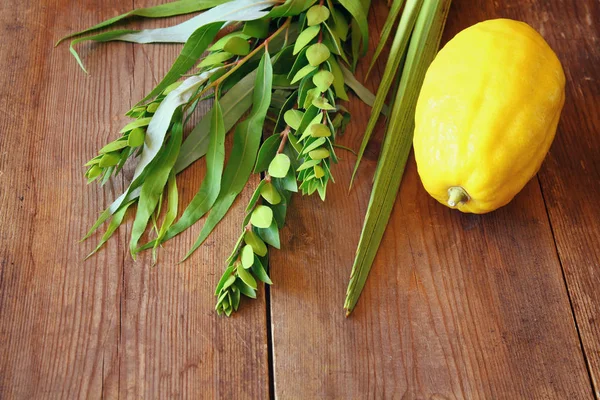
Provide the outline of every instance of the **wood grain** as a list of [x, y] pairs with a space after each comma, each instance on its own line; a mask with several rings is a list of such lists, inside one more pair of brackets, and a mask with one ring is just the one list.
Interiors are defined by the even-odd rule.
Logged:
[[[510, 205], [494, 213], [482, 216], [466, 215], [447, 209], [430, 198], [421, 186], [411, 157], [391, 220], [365, 290], [356, 311], [346, 320], [342, 308], [347, 281], [367, 203], [378, 144], [376, 142], [358, 177], [359, 185], [348, 195], [347, 190], [353, 159], [348, 153], [334, 169], [337, 183], [328, 194], [328, 201], [323, 205], [316, 199], [296, 198], [284, 237], [283, 251], [273, 253], [271, 262], [274, 285], [271, 290], [272, 331], [274, 351], [275, 393], [281, 399], [317, 398], [490, 399], [585, 399], [593, 396], [539, 184], [534, 179]], [[456, 1], [451, 9], [445, 40], [472, 23], [503, 14], [501, 2], [474, 7], [474, 2]], [[369, 109], [352, 100], [350, 106], [354, 121], [343, 143], [357, 149]], [[370, 27], [382, 27], [387, 10], [377, 2], [370, 18]], [[548, 13], [548, 26], [562, 15]], [[377, 87], [377, 75], [368, 82], [373, 90]], [[376, 45], [377, 33], [371, 32], [371, 46]], [[362, 61], [360, 73], [364, 73], [369, 59]]]
[[[160, 79], [177, 55], [180, 46], [135, 46], [131, 44], [81, 45], [79, 49], [91, 75], [82, 74], [64, 45], [54, 51], [53, 42], [66, 34], [131, 9], [135, 4], [122, 2], [117, 6], [98, 1], [50, 0], [39, 2], [2, 2], [0, 25], [6, 39], [0, 43], [0, 81], [5, 89], [0, 95], [0, 222], [0, 398], [241, 398], [266, 398], [269, 394], [265, 302], [263, 297], [231, 319], [218, 318], [212, 310], [214, 302], [213, 291], [227, 255], [238, 234], [244, 206], [251, 192], [247, 190], [228, 218], [188, 263], [176, 265], [200, 231], [196, 226], [159, 252], [159, 265], [152, 269], [149, 254], [133, 262], [126, 250], [131, 221], [111, 239], [105, 249], [85, 263], [80, 260], [91, 251], [98, 237], [82, 244], [77, 243], [100, 211], [124, 190], [132, 175], [132, 168], [102, 188], [84, 183], [82, 164], [104, 144], [115, 138], [127, 119], [122, 115]], [[191, 200], [205, 170], [198, 164], [177, 178], [182, 189], [181, 208]], [[166, 23], [162, 21], [142, 25], [153, 26]]]

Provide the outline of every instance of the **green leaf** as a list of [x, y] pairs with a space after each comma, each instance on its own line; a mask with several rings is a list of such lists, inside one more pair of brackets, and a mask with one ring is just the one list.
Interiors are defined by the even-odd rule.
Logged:
[[148, 18], [161, 18], [192, 13], [215, 7], [230, 0], [180, 0], [145, 8], [139, 8], [109, 19], [84, 30], [65, 36], [58, 41], [55, 46], [57, 46], [64, 40], [96, 30], [107, 27], [115, 23], [133, 16]]
[[127, 140], [127, 145], [130, 147], [138, 147], [144, 144], [145, 134], [145, 130], [141, 128], [134, 128], [130, 133]]
[[[308, 145], [306, 147], [302, 152], [303, 155], [309, 153], [314, 150], [326, 143], [326, 139], [324, 136], [313, 141]], [[311, 157], [311, 158], [316, 159], [315, 157]]]
[[235, 274], [234, 276], [235, 267], [231, 264], [225, 271], [221, 277], [216, 287], [215, 292], [215, 296], [218, 296], [221, 291], [225, 286], [225, 284], [229, 281], [232, 276], [235, 283]]
[[247, 245], [242, 248], [240, 259], [241, 257], [241, 261], [243, 268], [247, 269], [251, 267], [254, 261], [255, 256], [252, 247], [249, 245]]
[[369, 142], [390, 89], [399, 67], [403, 55], [405, 51], [414, 26], [422, 6], [423, 0], [407, 0], [407, 2], [398, 26], [386, 65], [377, 93], [370, 116], [357, 157], [351, 178], [350, 187], [352, 185], [368, 143]]
[[325, 92], [332, 84], [334, 80], [334, 75], [328, 71], [323, 69], [316, 73], [312, 78], [314, 84], [321, 92]]
[[281, 178], [285, 177], [290, 167], [291, 163], [290, 159], [286, 154], [280, 153], [275, 156], [269, 165], [268, 170], [269, 175], [276, 178]]
[[240, 262], [237, 267], [237, 273], [240, 278], [243, 282], [244, 283], [252, 289], [256, 290], [257, 288], [257, 283], [251, 273], [246, 270], [242, 265]]
[[281, 196], [275, 187], [271, 182], [268, 182], [260, 188], [260, 195], [269, 203], [273, 205], [279, 204], [282, 200]]
[[290, 126], [292, 129], [297, 130], [300, 125], [302, 118], [304, 114], [303, 111], [291, 109], [293, 110], [288, 110], [284, 115], [284, 117], [286, 124]]
[[264, 242], [259, 238], [257, 234], [250, 230], [245, 232], [244, 236], [244, 240], [246, 244], [251, 246], [255, 254], [259, 256], [264, 257], [267, 253], [267, 248]]
[[128, 142], [127, 139], [121, 138], [108, 144], [101, 149], [99, 151], [100, 154], [110, 153], [115, 151], [120, 150], [128, 146]]
[[198, 68], [212, 67], [218, 64], [220, 64], [230, 59], [234, 56], [232, 53], [222, 51], [220, 52], [213, 53], [207, 56], [199, 63]]
[[307, 23], [309, 26], [313, 26], [318, 25], [324, 22], [328, 19], [330, 15], [330, 11], [326, 6], [320, 5], [314, 5], [306, 12]]
[[280, 249], [280, 243], [279, 230], [276, 222], [273, 218], [271, 224], [266, 228], [258, 228], [257, 231], [258, 235], [268, 244], [277, 249]]
[[145, 180], [141, 187], [141, 192], [136, 213], [136, 217], [133, 224], [130, 243], [130, 251], [133, 257], [137, 251], [137, 244], [145, 230], [149, 220], [157, 205], [160, 196], [161, 196], [178, 154], [182, 139], [183, 131], [183, 124], [181, 112], [178, 110], [173, 118], [173, 126], [171, 132], [171, 136], [161, 153], [149, 170]]
[[255, 299], [256, 297], [256, 293], [255, 289], [249, 286], [240, 279], [235, 282], [235, 286], [240, 290], [241, 294], [242, 294], [250, 298]]
[[361, 0], [339, 0], [339, 2], [352, 16], [360, 32], [362, 39], [362, 55], [365, 56], [368, 46], [368, 24], [367, 19], [368, 11], [368, 7], [364, 8], [360, 1]]
[[275, 18], [291, 16], [295, 16], [298, 15], [309, 7], [317, 1], [315, 0], [286, 0], [284, 4], [273, 8], [267, 17]]
[[321, 94], [320, 90], [319, 89], [315, 87], [315, 88], [308, 90], [305, 98], [302, 107], [306, 109], [307, 108], [314, 104], [315, 99], [319, 98]]
[[164, 236], [163, 242], [177, 235], [185, 230], [195, 223], [207, 213], [213, 205], [218, 197], [221, 186], [223, 168], [225, 156], [225, 150], [224, 146], [225, 138], [225, 130], [220, 102], [216, 100], [213, 105], [210, 129], [210, 139], [209, 150], [206, 156], [206, 162], [207, 168], [205, 176], [200, 188], [179, 219], [168, 231]]
[[331, 57], [327, 62], [334, 77], [333, 86], [337, 97], [343, 100], [349, 101], [349, 99], [345, 90], [345, 83], [343, 73], [339, 65], [335, 59], [335, 57]]
[[299, 172], [313, 167], [321, 162], [321, 160], [307, 160], [296, 170], [299, 171]]
[[105, 168], [110, 167], [116, 165], [120, 160], [120, 154], [115, 152], [111, 152], [113, 153], [107, 153], [103, 155], [98, 164], [99, 168]]
[[336, 108], [329, 103], [325, 97], [317, 96], [312, 101], [312, 105], [322, 110], [335, 110]]
[[276, 154], [281, 141], [281, 138], [279, 134], [273, 134], [264, 141], [259, 151], [257, 158], [256, 164], [254, 169], [254, 173], [260, 173], [266, 171], [270, 163]]
[[[178, 203], [179, 199], [175, 175], [174, 171], [172, 170], [169, 176], [167, 184], [168, 189], [167, 190], [168, 205], [167, 210], [156, 240], [155, 239], [154, 250], [155, 250], [163, 240], [166, 234], [173, 223], [177, 217], [178, 209]], [[154, 251], [153, 257], [156, 262], [156, 254]]]
[[346, 41], [349, 30], [349, 26], [347, 21], [344, 15], [337, 9], [333, 8], [332, 11], [333, 21], [332, 28], [335, 33], [339, 36], [342, 41]]
[[312, 122], [312, 121], [318, 117], [320, 118], [320, 113], [321, 113], [319, 109], [311, 104], [306, 110], [304, 114], [301, 122], [299, 127], [297, 131], [297, 134], [303, 135], [304, 132], [307, 128]]
[[393, 0], [391, 7], [383, 27], [380, 33], [380, 37], [374, 55], [373, 55], [367, 72], [366, 77], [368, 77], [378, 58], [381, 52], [385, 46], [388, 40], [390, 34], [397, 20], [403, 5], [406, 0]]
[[238, 36], [233, 36], [228, 40], [224, 46], [223, 51], [236, 55], [243, 56], [247, 55], [250, 51], [250, 46], [248, 41]]
[[324, 148], [319, 148], [308, 153], [310, 158], [312, 159], [319, 160], [327, 158], [331, 155], [328, 149]]
[[[360, 83], [354, 76], [351, 71], [342, 66], [340, 66], [343, 76], [345, 79], [346, 83], [351, 90], [366, 104], [373, 107], [375, 103], [376, 96]], [[389, 116], [389, 110], [388, 106], [384, 104], [381, 109], [380, 113], [385, 116]], [[374, 116], [371, 114], [371, 118]]]
[[328, 48], [333, 53], [340, 56], [342, 60], [349, 64], [349, 62], [343, 50], [342, 45], [339, 38], [335, 32], [326, 24], [324, 24], [326, 28], [326, 33], [323, 39], [323, 42]]
[[323, 177], [325, 175], [325, 171], [324, 170], [321, 166], [315, 164], [314, 169], [315, 178], [319, 179]]
[[322, 43], [315, 43], [307, 48], [306, 53], [306, 57], [308, 60], [310, 65], [315, 66], [315, 67], [319, 65], [323, 62], [329, 59], [330, 55], [331, 55], [330, 51], [327, 46]]
[[268, 38], [269, 33], [270, 19], [266, 18], [267, 19], [262, 19], [250, 20], [245, 23], [243, 29], [243, 33], [251, 37], [262, 39]]
[[297, 72], [294, 76], [291, 82], [293, 84], [297, 82], [307, 75], [314, 71], [318, 67], [310, 65], [306, 65]]
[[145, 118], [141, 118], [134, 121], [128, 124], [123, 128], [120, 131], [122, 134], [133, 130], [137, 128], [145, 127], [149, 125], [152, 120], [153, 117], [147, 117]]
[[250, 223], [254, 226], [258, 228], [266, 228], [270, 226], [273, 219], [273, 213], [270, 207], [262, 205], [258, 205], [253, 211], [250, 219]]
[[297, 192], [298, 190], [296, 178], [294, 170], [291, 167], [286, 176], [286, 177], [282, 179], [282, 186], [284, 190], [291, 192]]
[[393, 207], [411, 147], [414, 124], [414, 116], [417, 99], [426, 71], [436, 54], [451, 0], [425, 0], [423, 7], [418, 16], [410, 41], [400, 81], [400, 85], [396, 94], [380, 157], [376, 169], [374, 183], [351, 275], [344, 306], [348, 314], [353, 310], [363, 289], [375, 256], [377, 252]]
[[252, 110], [248, 118], [237, 126], [234, 136], [234, 142], [230, 158], [224, 173], [221, 190], [217, 199], [195, 243], [185, 258], [199, 247], [225, 215], [247, 182], [254, 165], [260, 143], [264, 121], [271, 101], [272, 67], [270, 55], [266, 51], [261, 59], [256, 77], [255, 89], [253, 93], [253, 105]]
[[106, 231], [102, 237], [101, 240], [96, 247], [91, 253], [87, 255], [85, 259], [89, 258], [99, 250], [110, 238], [121, 224], [128, 209], [128, 208], [135, 202], [131, 201], [127, 203], [113, 215]]
[[323, 138], [328, 137], [332, 134], [330, 129], [327, 125], [323, 124], [314, 124], [310, 126], [310, 134], [312, 137], [319, 138]]
[[[260, 192], [262, 188], [266, 183], [265, 179], [261, 180], [259, 184], [255, 190], [246, 208], [246, 213], [248, 213], [254, 208], [261, 196]], [[244, 222], [244, 225], [248, 223]]]
[[297, 54], [309, 43], [318, 35], [321, 28], [318, 26], [310, 26], [303, 31], [302, 31], [298, 37], [294, 46], [293, 55]]
[[222, 37], [213, 44], [208, 50], [209, 51], [214, 52], [212, 51], [224, 50], [225, 45], [230, 39], [235, 37], [240, 38], [246, 41], [247, 40], [251, 37], [247, 35], [240, 31], [236, 31], [231, 33], [230, 33]]
[[272, 285], [273, 283], [269, 277], [259, 258], [257, 256], [252, 266], [252, 272], [256, 278], [257, 278], [261, 281], [267, 284]]

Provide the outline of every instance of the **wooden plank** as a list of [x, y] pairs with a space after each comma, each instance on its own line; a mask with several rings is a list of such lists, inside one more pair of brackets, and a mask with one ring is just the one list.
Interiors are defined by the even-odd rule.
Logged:
[[545, 31], [547, 39], [562, 61], [567, 77], [567, 98], [554, 144], [538, 176], [546, 203], [553, 231], [589, 369], [594, 384], [596, 396], [600, 399], [600, 291], [600, 276], [598, 272], [600, 264], [600, 166], [598, 155], [600, 151], [600, 59], [598, 21], [600, 17], [600, 3], [592, 1], [581, 2], [564, 1], [560, 2], [549, 2], [544, 9], [531, 10], [532, 15], [539, 11], [543, 17], [539, 22], [538, 29]]
[[[271, 290], [271, 303], [275, 393], [278, 398], [368, 398], [565, 399], [592, 398], [592, 391], [538, 182], [534, 180], [507, 207], [486, 216], [464, 215], [444, 207], [429, 197], [418, 180], [414, 159], [410, 159], [399, 197], [381, 248], [360, 303], [351, 318], [345, 319], [342, 307], [348, 278], [368, 199], [378, 144], [374, 144], [360, 172], [358, 183], [349, 195], [347, 189], [354, 159], [346, 153], [334, 170], [338, 184], [332, 186], [325, 204], [314, 198], [295, 198], [283, 236], [282, 251], [272, 252], [271, 274], [275, 283]], [[493, 2], [456, 1], [451, 10], [445, 40], [470, 24], [504, 14]], [[350, 103], [354, 123], [341, 143], [357, 149], [370, 110], [355, 100]], [[386, 15], [382, 2], [377, 2], [370, 18], [370, 27], [375, 30], [382, 26]], [[375, 90], [381, 67], [367, 84]], [[369, 60], [369, 55], [361, 63], [359, 75], [363, 75]], [[379, 33], [372, 32], [370, 45], [374, 48]], [[557, 19], [565, 17], [554, 13], [550, 18]]]
[[[127, 119], [122, 114], [156, 83], [178, 53], [180, 46], [134, 46], [130, 44], [80, 45], [81, 54], [92, 75], [82, 74], [64, 46], [53, 51], [53, 41], [64, 34], [129, 10], [135, 5], [121, 3], [118, 7], [94, 1], [49, 0], [39, 3], [6, 2], [1, 5], [0, 26], [6, 39], [0, 44], [0, 83], [11, 90], [1, 92], [0, 147], [0, 295], [0, 398], [148, 397], [167, 398], [266, 398], [268, 394], [268, 369], [264, 297], [231, 319], [218, 318], [212, 310], [214, 286], [223, 268], [223, 262], [236, 238], [249, 191], [245, 192], [227, 222], [217, 229], [210, 240], [186, 264], [176, 265], [197, 235], [199, 227], [190, 230], [159, 253], [159, 265], [151, 269], [149, 254], [134, 263], [126, 252], [131, 223], [118, 231], [105, 249], [84, 264], [81, 260], [93, 247], [96, 237], [82, 245], [77, 243], [102, 209], [122, 191], [132, 174], [132, 168], [103, 188], [84, 184], [81, 165], [104, 144], [115, 138]], [[199, 163], [179, 178], [182, 208], [192, 198], [205, 170]]]

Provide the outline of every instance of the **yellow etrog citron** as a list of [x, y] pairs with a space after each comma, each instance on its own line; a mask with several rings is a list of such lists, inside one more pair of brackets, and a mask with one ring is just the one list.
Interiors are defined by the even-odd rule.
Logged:
[[483, 21], [460, 32], [442, 48], [428, 69], [417, 103], [415, 119], [414, 150], [419, 174], [426, 190], [441, 203], [464, 212], [485, 213], [506, 205], [538, 171], [552, 143], [565, 97], [565, 76], [558, 58], [539, 33], [525, 23], [506, 19]]

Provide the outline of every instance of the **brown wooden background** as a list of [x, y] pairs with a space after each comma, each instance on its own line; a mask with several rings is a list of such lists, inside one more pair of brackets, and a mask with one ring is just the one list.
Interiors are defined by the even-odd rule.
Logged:
[[[596, 0], [455, 0], [451, 8], [444, 41], [472, 23], [499, 16], [524, 20], [540, 31], [559, 55], [567, 74], [567, 99], [556, 140], [538, 176], [507, 207], [486, 216], [463, 215], [437, 204], [422, 188], [411, 157], [391, 221], [365, 291], [353, 316], [345, 320], [342, 308], [347, 281], [367, 202], [378, 146], [371, 147], [353, 192], [346, 193], [354, 157], [345, 152], [334, 170], [337, 181], [324, 204], [315, 198], [296, 198], [282, 237], [284, 251], [273, 251], [272, 268], [273, 287], [229, 319], [216, 317], [212, 292], [239, 227], [250, 187], [207, 243], [185, 264], [175, 265], [196, 236], [199, 225], [168, 244], [161, 253], [161, 265], [151, 268], [147, 257], [133, 263], [126, 250], [131, 221], [91, 261], [81, 261], [95, 243], [76, 243], [99, 213], [126, 186], [132, 171], [101, 188], [84, 184], [81, 166], [128, 121], [122, 114], [162, 77], [178, 52], [179, 46], [117, 44], [80, 46], [91, 75], [82, 74], [64, 46], [52, 49], [58, 37], [137, 7], [155, 4], [160, 0], [104, 1], [82, 0], [2, 0], [0, 6], [0, 399], [134, 398], [311, 399], [588, 399], [600, 396], [600, 3]], [[354, 99], [349, 103], [354, 120], [342, 143], [357, 149], [370, 109]], [[179, 177], [182, 205], [188, 203], [200, 183], [204, 168], [199, 162]], [[383, 2], [376, 0], [370, 15], [372, 49], [388, 12]], [[381, 64], [366, 84], [374, 91], [383, 68]], [[370, 55], [361, 62], [359, 75], [363, 77]]]

